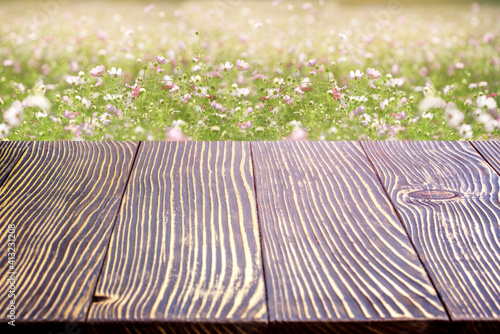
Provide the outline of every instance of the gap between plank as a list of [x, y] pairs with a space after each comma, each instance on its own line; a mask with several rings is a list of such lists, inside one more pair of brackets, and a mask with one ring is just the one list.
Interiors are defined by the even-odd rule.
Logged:
[[358, 142], [362, 149], [374, 172], [385, 194], [397, 216], [398, 219], [406, 234], [408, 239], [414, 250], [430, 281], [441, 303], [442, 304], [450, 322], [454, 321], [453, 320], [446, 305], [443, 300], [441, 295], [427, 269], [411, 237], [410, 236], [406, 227], [403, 223], [403, 221], [395, 205], [391, 199], [388, 193], [383, 184], [379, 174], [374, 164], [368, 155], [361, 141]]
[[139, 142], [136, 149], [131, 167], [130, 168], [126, 183], [123, 190], [119, 205], [116, 212], [110, 235], [104, 256], [102, 261], [101, 266], [98, 277], [95, 284], [93, 293], [92, 294], [91, 301], [89, 305], [85, 319], [85, 323], [87, 324], [90, 311], [92, 305], [95, 301], [95, 295], [97, 288], [102, 272], [104, 268], [104, 264], [106, 260], [110, 246], [112, 237], [113, 235], [114, 229], [116, 225], [124, 197], [129, 184], [131, 175], [134, 169], [137, 156], [142, 143], [143, 142]]
[[481, 157], [490, 167], [492, 170], [500, 176], [500, 173], [496, 170], [495, 166], [492, 165], [485, 157], [480, 151], [473, 143], [474, 142], [469, 141], [468, 142], [475, 150]]
[[259, 231], [259, 236], [261, 247], [261, 257], [263, 274], [265, 289], [266, 308], [267, 314], [267, 334], [270, 330], [270, 314], [268, 298], [267, 282], [266, 275], [264, 260], [264, 245], [262, 232], [261, 219], [259, 211], [258, 199], [257, 190], [256, 173], [254, 157], [253, 152], [253, 143], [249, 143], [250, 148], [251, 162], [253, 178], [255, 197], [257, 216]]

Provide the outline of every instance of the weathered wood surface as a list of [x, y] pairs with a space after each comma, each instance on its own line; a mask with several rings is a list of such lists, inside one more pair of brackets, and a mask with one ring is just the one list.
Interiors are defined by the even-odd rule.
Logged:
[[0, 141], [0, 186], [1, 186], [11, 171], [22, 156], [28, 147], [30, 146], [31, 142], [20, 142], [4, 141]]
[[482, 156], [492, 167], [500, 176], [500, 141], [476, 141], [471, 143], [475, 148]]
[[[112, 228], [132, 164], [137, 144], [112, 142], [99, 143], [91, 142], [35, 142], [29, 149], [12, 171], [0, 189], [0, 233], [5, 237], [7, 233], [7, 225], [14, 224], [16, 239], [16, 330], [23, 330], [22, 323], [46, 324], [52, 322], [85, 321], [108, 244]], [[0, 256], [1, 282], [7, 282], [7, 255]], [[7, 310], [8, 298], [1, 298], [0, 306], [3, 310]], [[6, 283], [2, 283], [3, 291], [7, 292]]]
[[[459, 333], [500, 333], [500, 167], [500, 142], [374, 142], [233, 143], [229, 142], [153, 143], [133, 143], [61, 143], [0, 142], [0, 233], [6, 236], [8, 224], [16, 225], [17, 313], [16, 332], [67, 333], [158, 333]], [[0, 267], [7, 268], [7, 255], [0, 257]], [[5, 270], [0, 276], [7, 291]], [[440, 298], [452, 319], [450, 323]], [[0, 304], [6, 310], [7, 297]]]
[[132, 327], [127, 327], [129, 332], [140, 333], [172, 332], [179, 333], [257, 333], [265, 330], [267, 319], [265, 290], [251, 160], [250, 143], [226, 142], [162, 142], [158, 143], [142, 143], [124, 198], [101, 277], [96, 290], [97, 300], [92, 304], [88, 318], [97, 332], [121, 331], [114, 326], [124, 321], [138, 322]]
[[467, 142], [363, 142], [362, 144], [374, 165], [411, 238], [443, 300], [452, 320], [494, 320], [483, 325], [495, 327], [499, 331], [498, 322], [500, 315], [500, 229], [499, 176]]
[[[391, 330], [398, 332], [409, 330], [420, 320], [427, 331], [436, 331], [433, 321], [448, 320], [444, 309], [406, 234], [359, 144], [350, 142], [300, 142], [252, 142], [259, 215], [261, 223], [271, 331], [294, 333], [304, 331], [331, 333]], [[406, 323], [399, 320], [411, 320]]]

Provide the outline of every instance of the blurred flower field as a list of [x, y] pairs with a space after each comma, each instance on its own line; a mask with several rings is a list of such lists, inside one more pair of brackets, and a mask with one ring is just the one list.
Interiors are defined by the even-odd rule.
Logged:
[[74, 0], [44, 0], [36, 2], [5, 1], [0, 5], [0, 139], [7, 140], [355, 140], [477, 140], [500, 139], [500, 112], [497, 104], [500, 78], [500, 6], [483, 4], [418, 5], [395, 1], [390, 4], [345, 5], [330, 1], [247, 1], [235, 0], [144, 3], [140, 2], [86, 2]]

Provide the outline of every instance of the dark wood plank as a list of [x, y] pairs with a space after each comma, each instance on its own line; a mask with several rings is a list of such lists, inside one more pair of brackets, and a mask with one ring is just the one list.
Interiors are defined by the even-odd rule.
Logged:
[[401, 217], [412, 240], [441, 296], [453, 320], [500, 320], [500, 205], [499, 200], [500, 182], [499, 177], [468, 142], [362, 142], [369, 157], [373, 162], [383, 184]]
[[463, 327], [454, 328], [449, 321], [415, 320], [417, 321], [384, 320], [377, 320], [373, 321], [367, 320], [362, 321], [315, 321], [305, 322], [301, 321], [295, 322], [287, 322], [281, 323], [275, 322], [271, 323], [270, 333], [275, 334], [311, 333], [320, 334], [350, 334], [361, 333], [365, 334], [369, 333], [386, 334], [437, 334], [460, 333], [458, 332], [449, 330], [460, 329]]
[[500, 141], [476, 141], [474, 142], [470, 142], [475, 148], [500, 176]]
[[[86, 318], [113, 226], [137, 147], [137, 143], [103, 142], [37, 142], [32, 144], [29, 150], [15, 167], [7, 180], [0, 189], [0, 234], [6, 237], [8, 224], [15, 225], [16, 269], [16, 325], [35, 323], [42, 325], [61, 322], [83, 322]], [[7, 255], [2, 255], [0, 261], [2, 283], [7, 281]], [[2, 298], [0, 302], [1, 308], [5, 310], [10, 300]]]
[[[314, 332], [322, 328], [322, 332], [342, 332], [346, 328], [351, 332], [377, 331], [387, 327], [398, 328], [396, 321], [406, 320], [428, 322], [429, 329], [434, 321], [447, 322], [448, 318], [426, 273], [408, 239], [406, 234], [359, 144], [348, 142], [252, 142], [259, 215], [261, 224], [270, 319], [272, 331], [299, 332]], [[367, 320], [373, 323], [366, 327]]]
[[115, 325], [123, 321], [133, 321], [137, 324], [129, 332], [203, 333], [226, 333], [225, 326], [233, 323], [256, 333], [267, 327], [267, 317], [264, 282], [251, 160], [249, 143], [229, 142], [159, 142], [142, 144], [118, 218], [103, 271], [96, 290], [97, 301], [91, 305], [89, 319], [97, 332], [121, 331]]
[[1, 186], [15, 165], [23, 155], [27, 148], [30, 146], [31, 142], [22, 142], [4, 141], [0, 141], [0, 186]]

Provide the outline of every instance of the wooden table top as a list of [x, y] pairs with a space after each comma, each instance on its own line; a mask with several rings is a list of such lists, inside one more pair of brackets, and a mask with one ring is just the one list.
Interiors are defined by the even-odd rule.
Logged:
[[0, 230], [2, 238], [1, 267], [3, 329], [15, 326], [15, 332], [52, 333], [446, 333], [500, 333], [500, 142], [395, 142], [0, 142]]

